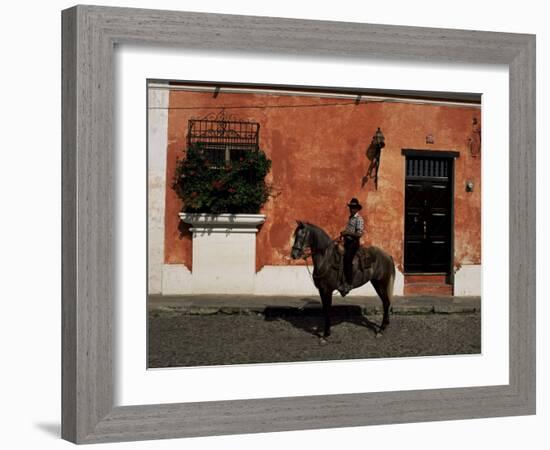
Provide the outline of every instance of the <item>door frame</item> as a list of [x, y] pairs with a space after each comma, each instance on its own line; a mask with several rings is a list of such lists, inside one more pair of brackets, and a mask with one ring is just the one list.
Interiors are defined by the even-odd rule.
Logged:
[[[423, 157], [449, 159], [451, 163], [451, 167], [449, 179], [451, 201], [450, 210], [450, 258], [448, 270], [448, 279], [450, 284], [454, 286], [454, 266], [455, 248], [454, 249], [455, 238], [455, 161], [460, 155], [459, 151], [447, 150], [435, 150], [403, 148], [401, 152], [403, 159], [403, 168], [404, 172], [403, 183], [404, 188], [403, 203], [403, 218], [405, 218], [406, 212], [406, 203], [405, 199], [406, 191], [406, 182], [407, 178], [406, 171], [406, 167], [407, 157]], [[405, 274], [405, 222], [403, 220], [403, 269]]]

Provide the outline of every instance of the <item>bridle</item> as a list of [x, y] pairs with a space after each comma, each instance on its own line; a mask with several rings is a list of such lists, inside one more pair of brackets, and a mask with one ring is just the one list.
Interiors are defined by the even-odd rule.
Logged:
[[293, 247], [292, 245], [292, 250], [299, 251], [302, 256], [301, 257], [306, 261], [307, 257], [311, 256], [311, 253], [307, 254], [304, 249], [304, 245], [310, 232], [307, 228], [304, 227], [304, 234], [300, 240], [300, 245], [297, 245], [297, 240], [295, 240]]
[[[301, 240], [301, 245], [296, 245], [296, 240], [292, 248], [292, 249], [300, 252], [302, 256], [301, 257], [304, 261], [309, 274], [313, 282], [317, 279], [323, 278], [330, 269], [330, 265], [328, 261], [328, 257], [324, 265], [326, 266], [326, 270], [322, 273], [317, 275], [312, 272], [306, 260], [312, 256], [312, 252], [307, 253], [304, 249], [304, 245], [307, 240], [310, 231], [306, 228], [304, 234]], [[334, 243], [337, 239], [333, 240]]]

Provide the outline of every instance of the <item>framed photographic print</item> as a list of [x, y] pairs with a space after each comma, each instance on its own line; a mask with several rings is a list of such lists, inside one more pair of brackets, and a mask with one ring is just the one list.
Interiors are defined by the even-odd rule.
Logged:
[[535, 353], [534, 36], [527, 35], [83, 6], [63, 11], [63, 438], [80, 443], [213, 435], [526, 414], [535, 412]]
[[[148, 308], [149, 312], [148, 367], [164, 367], [481, 353], [480, 297], [481, 293], [481, 95], [378, 91], [267, 85], [262, 86], [153, 80], [148, 83], [148, 217], [149, 229]], [[334, 321], [342, 324], [328, 348], [312, 347], [310, 336], [326, 345]], [[391, 339], [376, 340], [389, 323], [390, 307], [396, 321]], [[351, 274], [346, 273], [346, 251], [358, 243], [355, 271], [350, 257]], [[356, 236], [342, 234], [338, 226], [356, 229]], [[363, 312], [379, 316], [375, 324]], [[370, 329], [370, 345], [364, 335], [365, 327]], [[423, 128], [434, 132], [418, 133]]]

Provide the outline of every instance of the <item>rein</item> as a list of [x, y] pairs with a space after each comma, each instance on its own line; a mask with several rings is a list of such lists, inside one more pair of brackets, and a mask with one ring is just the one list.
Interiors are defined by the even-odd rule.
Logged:
[[[327, 255], [323, 264], [326, 268], [323, 273], [317, 275], [311, 272], [310, 268], [306, 260], [311, 257], [313, 253], [307, 253], [302, 250], [304, 254], [303, 259], [309, 274], [314, 284], [316, 279], [320, 279], [324, 277], [329, 271], [331, 267], [329, 260], [330, 255]], [[327, 251], [334, 251], [334, 247], [335, 243], [340, 239], [337, 238], [332, 240], [333, 246], [328, 248]]]
[[332, 246], [327, 247], [324, 252], [325, 254], [325, 259], [319, 269], [325, 269], [319, 274], [312, 273], [308, 264], [306, 260], [312, 256], [311, 247], [308, 253], [304, 250], [305, 244], [309, 237], [309, 230], [306, 230], [307, 236], [302, 239], [299, 245], [294, 244], [291, 250], [299, 251], [302, 255], [305, 265], [312, 281], [315, 285], [315, 280], [325, 277], [331, 268], [330, 259], [332, 255], [326, 253], [329, 252], [334, 252], [336, 243], [340, 238], [336, 238], [331, 240]]

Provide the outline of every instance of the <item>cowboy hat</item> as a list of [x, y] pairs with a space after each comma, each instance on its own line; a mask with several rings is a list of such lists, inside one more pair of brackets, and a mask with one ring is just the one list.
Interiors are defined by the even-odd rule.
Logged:
[[346, 205], [349, 207], [357, 208], [359, 210], [363, 209], [362, 208], [362, 206], [357, 199], [358, 198], [352, 198], [350, 202]]

